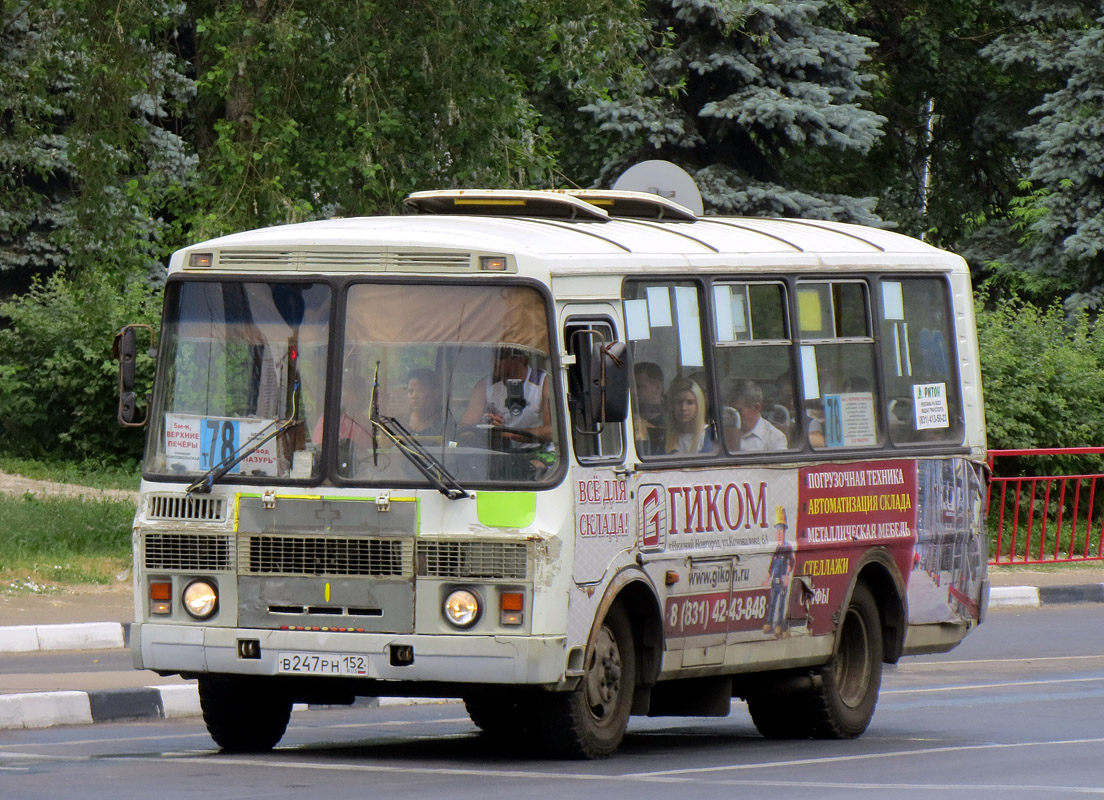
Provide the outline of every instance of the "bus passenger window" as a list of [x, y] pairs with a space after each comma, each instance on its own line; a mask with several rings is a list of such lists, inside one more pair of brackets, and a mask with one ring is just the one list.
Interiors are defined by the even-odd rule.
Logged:
[[956, 367], [957, 362], [949, 305], [949, 293], [945, 281], [935, 278], [896, 278], [881, 280], [881, 312], [880, 327], [886, 409], [890, 440], [895, 444], [925, 442], [960, 442], [963, 435], [963, 421]]
[[814, 448], [855, 447], [871, 447], [882, 443], [882, 434], [878, 423], [874, 365], [874, 343], [870, 323], [869, 305], [865, 283], [858, 281], [834, 281], [830, 282], [799, 282], [797, 290], [797, 309], [800, 338], [801, 383], [808, 441]]
[[795, 445], [800, 430], [794, 406], [794, 374], [791, 356], [791, 341], [786, 299], [786, 287], [780, 283], [718, 283], [713, 286], [713, 303], [717, 342], [714, 353], [721, 391], [722, 440], [727, 453], [785, 450]]
[[698, 287], [691, 282], [629, 282], [625, 284], [624, 307], [627, 336], [634, 368], [631, 389], [633, 430], [637, 453], [642, 458], [669, 456], [702, 457], [717, 452], [718, 444], [710, 400], [710, 383], [706, 376], [701, 330], [701, 318]]

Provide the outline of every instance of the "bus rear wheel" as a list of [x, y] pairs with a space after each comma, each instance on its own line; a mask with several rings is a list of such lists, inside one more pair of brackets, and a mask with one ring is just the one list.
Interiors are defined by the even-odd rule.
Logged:
[[764, 685], [746, 698], [753, 723], [764, 737], [779, 739], [800, 739], [811, 738], [834, 739], [855, 738], [865, 731], [873, 715], [880, 687], [883, 647], [880, 615], [872, 593], [865, 584], [859, 583], [855, 588], [840, 629], [836, 653], [828, 663], [809, 672], [807, 681], [798, 681], [804, 685], [795, 689], [792, 677], [764, 681]]
[[635, 647], [631, 626], [623, 609], [614, 605], [600, 625], [587, 652], [584, 675], [580, 684], [574, 691], [549, 695], [544, 699], [538, 712], [541, 734], [550, 753], [560, 757], [595, 759], [610, 756], [621, 743], [628, 724], [636, 682]]
[[814, 734], [819, 738], [834, 739], [855, 738], [864, 732], [872, 719], [879, 692], [882, 669], [883, 645], [880, 615], [872, 593], [865, 584], [859, 582], [856, 586], [841, 626], [837, 651], [830, 662], [818, 669], [819, 679], [813, 682], [818, 702], [818, 716]]
[[261, 679], [222, 675], [205, 675], [198, 678], [199, 699], [205, 724], [213, 740], [225, 752], [262, 752], [270, 750], [278, 743], [286, 731], [292, 708], [291, 699], [279, 691], [274, 691]]

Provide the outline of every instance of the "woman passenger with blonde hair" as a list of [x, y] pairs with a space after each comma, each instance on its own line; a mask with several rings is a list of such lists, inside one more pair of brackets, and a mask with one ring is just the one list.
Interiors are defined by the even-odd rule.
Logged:
[[670, 454], [692, 454], [712, 451], [715, 447], [711, 430], [707, 420], [707, 410], [705, 397], [700, 386], [694, 381], [683, 378], [673, 380], [667, 392], [668, 408], [668, 418], [665, 453]]

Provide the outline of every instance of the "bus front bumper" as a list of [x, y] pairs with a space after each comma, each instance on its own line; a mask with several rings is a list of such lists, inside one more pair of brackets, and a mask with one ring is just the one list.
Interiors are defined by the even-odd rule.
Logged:
[[134, 623], [131, 628], [130, 643], [135, 667], [165, 673], [267, 675], [361, 678], [388, 681], [476, 684], [552, 685], [562, 683], [566, 666], [566, 639], [562, 636], [516, 636], [379, 634], [266, 630]]

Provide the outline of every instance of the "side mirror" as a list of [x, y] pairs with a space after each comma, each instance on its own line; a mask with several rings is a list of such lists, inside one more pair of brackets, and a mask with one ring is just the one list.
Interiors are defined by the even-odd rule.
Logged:
[[112, 354], [119, 364], [119, 398], [117, 416], [118, 423], [125, 427], [143, 427], [146, 423], [146, 417], [138, 418], [138, 394], [134, 391], [137, 353], [137, 329], [141, 328], [148, 331], [153, 348], [154, 331], [151, 326], [142, 324], [126, 325], [114, 338], [112, 350]]
[[113, 355], [119, 362], [119, 387], [122, 392], [133, 394], [135, 374], [135, 362], [137, 353], [136, 338], [136, 332], [132, 326], [127, 326], [116, 336], [113, 347]]
[[629, 411], [629, 365], [628, 350], [625, 343], [615, 341], [607, 344], [599, 341], [593, 345], [590, 356], [590, 372], [588, 384], [588, 398], [593, 419], [600, 424], [611, 423], [622, 423], [627, 419]]

